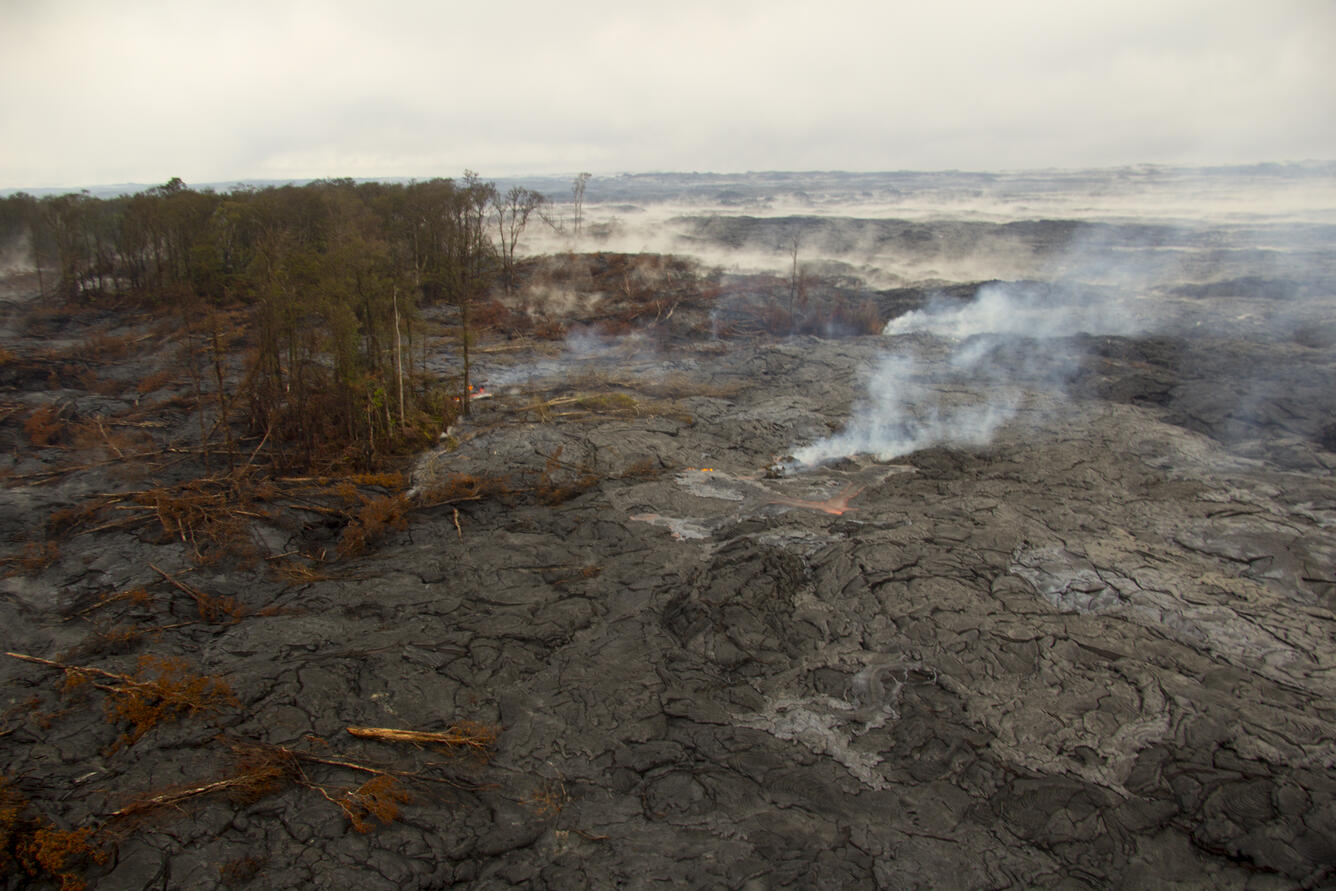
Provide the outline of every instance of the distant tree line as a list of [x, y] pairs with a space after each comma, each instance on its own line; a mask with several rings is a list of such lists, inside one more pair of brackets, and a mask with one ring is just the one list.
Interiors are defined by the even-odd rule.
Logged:
[[438, 424], [458, 406], [466, 412], [468, 399], [451, 399], [412, 370], [413, 346], [421, 339], [420, 306], [442, 302], [458, 306], [464, 363], [462, 393], [469, 389], [470, 304], [496, 287], [514, 288], [515, 245], [533, 213], [545, 202], [541, 194], [516, 186], [503, 194], [470, 171], [461, 178], [396, 184], [356, 183], [349, 179], [221, 193], [191, 190], [179, 178], [134, 195], [99, 200], [84, 193], [35, 198], [22, 192], [0, 200], [0, 243], [26, 237], [34, 258], [43, 299], [68, 304], [127, 304], [179, 313], [188, 335], [213, 346], [215, 367], [220, 363], [218, 321], [223, 310], [245, 309], [250, 322], [243, 384], [234, 401], [243, 403], [251, 426], [281, 444], [292, 463], [312, 464], [336, 446], [363, 464], [398, 446], [431, 416]]

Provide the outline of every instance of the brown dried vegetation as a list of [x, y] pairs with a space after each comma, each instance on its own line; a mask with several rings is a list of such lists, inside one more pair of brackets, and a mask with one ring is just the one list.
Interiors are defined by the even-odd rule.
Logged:
[[369, 546], [389, 532], [407, 528], [407, 514], [411, 506], [406, 496], [401, 493], [391, 496], [365, 498], [360, 509], [345, 528], [338, 545], [339, 556], [347, 558], [365, 553]]
[[191, 597], [197, 609], [199, 618], [203, 622], [213, 624], [238, 621], [251, 613], [246, 607], [234, 598], [226, 595], [216, 595], [205, 592], [149, 563], [149, 567], [175, 588]]
[[159, 390], [178, 379], [175, 371], [168, 369], [163, 369], [152, 373], [140, 380], [136, 387], [136, 391], [142, 396]]
[[[454, 774], [443, 772], [424, 773], [377, 766], [352, 758], [248, 740], [229, 739], [232, 767], [225, 775], [202, 783], [177, 786], [137, 797], [111, 813], [113, 819], [139, 818], [169, 807], [175, 808], [206, 797], [223, 796], [242, 806], [294, 786], [311, 790], [339, 808], [358, 832], [370, 831], [372, 818], [387, 823], [399, 817], [400, 805], [411, 801], [407, 783], [435, 783], [460, 788], [474, 788], [472, 784]], [[390, 742], [432, 742], [438, 750], [450, 755], [462, 751], [482, 759], [489, 755], [499, 729], [481, 724], [463, 723], [441, 733], [391, 730], [387, 728], [347, 728], [364, 731], [355, 735]], [[316, 769], [332, 773], [345, 771], [372, 777], [356, 786], [342, 786], [313, 778]]]
[[400, 814], [399, 804], [411, 802], [411, 797], [398, 780], [393, 777], [381, 775], [373, 778], [333, 799], [347, 817], [353, 829], [364, 834], [373, 828], [369, 821], [372, 817], [384, 824], [392, 823]]
[[470, 721], [463, 721], [453, 725], [445, 731], [435, 732], [373, 727], [348, 727], [347, 732], [355, 737], [395, 743], [407, 743], [419, 746], [429, 746], [443, 752], [454, 754], [460, 751], [467, 751], [482, 757], [491, 751], [499, 735], [499, 728]]
[[564, 782], [560, 777], [555, 779], [544, 779], [523, 802], [541, 818], [546, 819], [556, 818], [570, 801]]
[[94, 677], [109, 677], [105, 672], [92, 673], [87, 669], [67, 666], [66, 685], [69, 689], [88, 682], [109, 694], [104, 707], [110, 723], [130, 725], [112, 747], [113, 751], [133, 744], [158, 724], [173, 721], [183, 716], [239, 707], [239, 702], [228, 684], [219, 677], [198, 674], [184, 659], [147, 654], [139, 658], [134, 675], [110, 675], [111, 684], [99, 683]]
[[63, 693], [68, 694], [90, 687], [106, 692], [105, 711], [109, 723], [130, 725], [112, 747], [112, 751], [131, 745], [159, 723], [175, 720], [180, 716], [219, 711], [240, 705], [229, 685], [218, 677], [197, 674], [184, 659], [147, 654], [139, 658], [134, 675], [113, 672], [90, 666], [75, 665], [8, 651], [8, 657], [64, 671]]
[[64, 439], [68, 426], [59, 416], [58, 410], [54, 406], [46, 405], [34, 409], [23, 422], [23, 429], [32, 445], [39, 448], [56, 444]]
[[[111, 821], [132, 826], [157, 813], [178, 809], [196, 800], [220, 796], [243, 806], [291, 787], [309, 789], [340, 809], [356, 832], [369, 832], [377, 822], [387, 823], [399, 818], [401, 806], [412, 801], [409, 784], [428, 783], [468, 789], [477, 787], [434, 762], [427, 773], [379, 766], [354, 758], [243, 739], [224, 740], [231, 753], [232, 768], [220, 777], [202, 782], [175, 786], [132, 797], [108, 815]], [[141, 656], [133, 675], [10, 652], [8, 657], [62, 671], [66, 695], [89, 688], [105, 693], [106, 720], [126, 728], [112, 748], [113, 753], [135, 743], [156, 725], [190, 716], [241, 708], [229, 686], [219, 678], [197, 674], [183, 659], [150, 655]], [[108, 851], [96, 841], [106, 825], [61, 830], [35, 812], [15, 786], [0, 777], [0, 870], [11, 874], [20, 870], [59, 881], [62, 888], [83, 888], [82, 871], [107, 859]], [[463, 721], [440, 732], [349, 726], [351, 736], [387, 743], [426, 746], [447, 755], [466, 754], [480, 761], [488, 758], [499, 734], [498, 727]], [[349, 786], [319, 777], [317, 769], [333, 777], [350, 772], [370, 777]]]
[[425, 506], [447, 505], [498, 497], [505, 497], [517, 494], [523, 491], [510, 476], [480, 476], [468, 473], [448, 474], [419, 495], [418, 502]]
[[58, 536], [115, 530], [138, 531], [162, 544], [178, 542], [187, 546], [194, 562], [203, 566], [228, 558], [248, 567], [268, 557], [254, 532], [254, 524], [261, 522], [289, 529], [302, 528], [308, 515], [335, 517], [347, 524], [337, 550], [342, 557], [362, 554], [389, 532], [405, 528], [412, 505], [403, 493], [406, 481], [401, 473], [353, 474], [341, 477], [271, 477], [257, 470], [249, 469], [200, 478], [173, 485], [102, 495], [75, 507], [54, 511], [47, 522], [48, 535]]
[[60, 545], [54, 541], [33, 542], [26, 543], [20, 554], [0, 560], [0, 567], [4, 567], [4, 576], [27, 575], [38, 573], [60, 558]]
[[24, 795], [6, 777], [0, 777], [0, 874], [15, 877], [22, 872], [35, 879], [46, 878], [58, 882], [62, 891], [79, 891], [87, 886], [79, 874], [89, 865], [105, 863], [109, 858], [110, 852], [95, 842], [96, 830], [91, 827], [59, 829], [44, 815], [36, 813]]

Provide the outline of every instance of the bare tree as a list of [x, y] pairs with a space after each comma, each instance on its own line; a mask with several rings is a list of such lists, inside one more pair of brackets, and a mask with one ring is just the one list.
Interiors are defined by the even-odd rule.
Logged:
[[514, 256], [518, 238], [527, 225], [531, 215], [545, 204], [546, 199], [541, 193], [519, 186], [514, 186], [504, 194], [497, 193], [492, 196], [493, 218], [497, 226], [499, 251], [501, 255], [503, 282], [507, 294], [514, 292]]
[[470, 317], [471, 305], [475, 299], [485, 294], [488, 286], [488, 262], [492, 248], [485, 230], [487, 207], [494, 203], [496, 192], [494, 184], [483, 182], [474, 171], [466, 169], [461, 188], [457, 190], [455, 203], [454, 276], [449, 290], [461, 313], [461, 338], [463, 365], [461, 396], [462, 414], [470, 415], [471, 377], [470, 347], [473, 335]]
[[791, 318], [793, 317], [795, 300], [797, 293], [799, 281], [799, 251], [801, 239], [799, 227], [795, 225], [791, 232], [790, 247], [792, 262], [788, 312]]
[[574, 214], [573, 226], [575, 238], [579, 238], [582, 232], [584, 197], [587, 183], [591, 176], [589, 172], [582, 172], [575, 177], [572, 184]]

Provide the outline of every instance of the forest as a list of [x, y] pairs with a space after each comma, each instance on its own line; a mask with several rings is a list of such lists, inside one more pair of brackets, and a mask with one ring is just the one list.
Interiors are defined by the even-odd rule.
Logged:
[[[178, 178], [140, 193], [105, 199], [77, 193], [37, 198], [22, 192], [0, 199], [0, 244], [27, 243], [44, 304], [69, 308], [104, 308], [175, 316], [191, 349], [188, 369], [198, 391], [206, 379], [216, 389], [220, 431], [241, 420], [275, 449], [279, 463], [293, 469], [340, 465], [366, 469], [384, 457], [418, 447], [468, 409], [469, 363], [473, 305], [497, 289], [513, 289], [517, 238], [546, 201], [543, 194], [518, 186], [504, 192], [469, 171], [461, 178], [390, 184], [337, 179], [225, 193], [191, 189]], [[464, 375], [448, 384], [426, 374], [421, 308], [436, 303], [456, 308]], [[239, 371], [239, 388], [224, 384]]]

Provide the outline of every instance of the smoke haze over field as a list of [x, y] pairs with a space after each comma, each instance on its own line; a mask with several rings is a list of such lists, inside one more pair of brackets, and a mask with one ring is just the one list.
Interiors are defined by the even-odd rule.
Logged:
[[641, 170], [1015, 169], [1159, 162], [1216, 164], [1326, 157], [1336, 143], [1335, 5], [1323, 0], [1288, 0], [1267, 4], [1229, 0], [1099, 0], [1095, 2], [954, 0], [925, 5], [843, 0], [818, 6], [788, 0], [652, 5], [593, 0], [557, 5], [526, 0], [486, 7], [403, 0], [375, 7], [345, 2], [107, 3], [10, 1], [0, 5], [0, 187], [74, 186], [124, 182], [159, 183], [176, 174], [191, 183], [247, 178], [454, 176], [468, 166], [488, 176]]
[[[798, 464], [814, 464], [863, 452], [889, 459], [937, 445], [972, 447], [984, 445], [1022, 410], [1042, 403], [1045, 412], [1062, 410], [1070, 381], [1087, 358], [1080, 335], [1112, 336], [1166, 335], [1236, 347], [1240, 342], [1301, 344], [1318, 349], [1330, 348], [1330, 320], [1336, 307], [1336, 260], [1331, 195], [1320, 187], [1312, 205], [1284, 209], [1258, 195], [1252, 215], [1222, 212], [1209, 191], [1193, 190], [1199, 197], [1197, 207], [1166, 189], [1151, 206], [1174, 206], [1172, 219], [1104, 217], [1096, 212], [1089, 219], [1115, 222], [1027, 227], [1025, 238], [1000, 256], [1029, 256], [1035, 281], [987, 282], [965, 299], [943, 293], [888, 321], [883, 332], [888, 340], [885, 355], [868, 376], [865, 393], [842, 431], [793, 451]], [[1215, 434], [1239, 438], [1268, 417], [1285, 416], [1284, 400], [1302, 398], [1287, 385], [1284, 369], [1265, 364], [1213, 383], [1212, 400], [1234, 401], [1229, 429]], [[1209, 363], [1209, 347], [1190, 361]], [[1247, 184], [1236, 180], [1235, 192], [1244, 195]], [[1277, 183], [1280, 194], [1294, 183]], [[945, 221], [943, 231], [960, 232]]]
[[[584, 238], [578, 243], [544, 225], [531, 226], [520, 243], [520, 253], [538, 254], [577, 249], [686, 254], [727, 270], [789, 273], [793, 237], [798, 235], [800, 264], [836, 261], [874, 287], [892, 287], [929, 280], [962, 282], [1027, 278], [1074, 280], [1135, 289], [1149, 283], [1177, 280], [1209, 281], [1223, 274], [1243, 275], [1313, 263], [1331, 265], [1324, 248], [1336, 238], [1336, 163], [1203, 169], [1149, 166], [1088, 170], [1012, 172], [860, 173], [643, 174], [593, 178], [586, 197]], [[569, 218], [569, 180], [529, 177], [520, 181], [551, 196], [557, 218]]]

